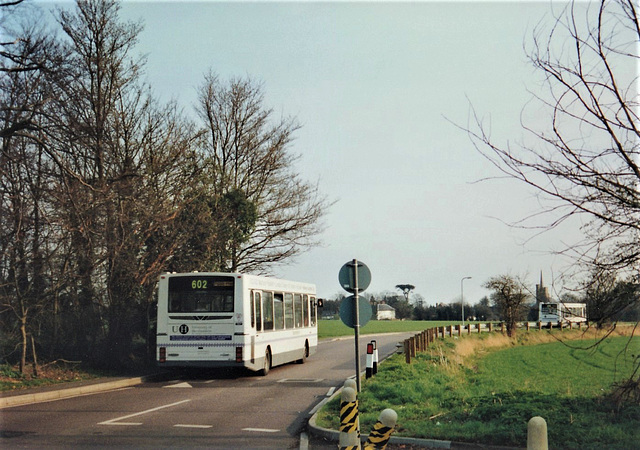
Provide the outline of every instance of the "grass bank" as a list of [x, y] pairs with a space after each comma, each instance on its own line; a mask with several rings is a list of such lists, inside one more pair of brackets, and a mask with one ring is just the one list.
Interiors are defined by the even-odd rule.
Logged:
[[[430, 328], [448, 325], [460, 322], [448, 321], [385, 321], [371, 320], [364, 326], [360, 328], [360, 333], [364, 335], [371, 334], [401, 332], [420, 332]], [[344, 325], [341, 320], [325, 320], [318, 321], [318, 335], [319, 339], [353, 335], [353, 329]]]
[[[550, 447], [574, 449], [623, 449], [636, 448], [640, 439], [640, 405], [625, 405], [620, 408], [608, 397], [613, 383], [629, 375], [640, 352], [640, 337], [614, 335], [594, 347], [597, 337], [592, 333], [535, 331], [521, 334], [514, 342], [498, 333], [474, 335], [440, 341], [427, 352], [420, 354], [407, 366], [400, 354], [382, 363], [377, 377], [364, 381], [360, 401], [362, 431], [369, 432], [383, 408], [393, 408], [398, 414], [398, 434], [412, 437], [526, 447], [526, 421], [537, 415], [544, 417], [548, 424]], [[321, 411], [318, 423], [322, 426], [338, 429], [339, 398]]]

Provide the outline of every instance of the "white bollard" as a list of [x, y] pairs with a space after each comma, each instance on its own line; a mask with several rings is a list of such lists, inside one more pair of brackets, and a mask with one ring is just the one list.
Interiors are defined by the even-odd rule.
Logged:
[[373, 348], [373, 367], [372, 374], [376, 376], [378, 369], [378, 353], [377, 344], [376, 340], [372, 340]]
[[367, 344], [366, 367], [365, 378], [367, 379], [371, 378], [373, 374], [374, 348], [374, 344], [371, 342]]
[[537, 416], [530, 419], [528, 423], [527, 450], [548, 450], [547, 424], [544, 418]]

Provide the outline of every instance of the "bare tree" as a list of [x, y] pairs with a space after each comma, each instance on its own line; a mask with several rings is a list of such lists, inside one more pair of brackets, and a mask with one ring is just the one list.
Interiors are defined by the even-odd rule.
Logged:
[[508, 275], [500, 275], [489, 279], [483, 286], [493, 291], [490, 298], [494, 306], [498, 307], [501, 317], [505, 322], [508, 337], [514, 337], [516, 332], [516, 326], [517, 322], [526, 318], [527, 310], [527, 303], [530, 298], [529, 291], [523, 282], [519, 278]]
[[[2, 327], [7, 333], [4, 345], [18, 344], [20, 370], [24, 371], [26, 365], [28, 345], [32, 346], [34, 368], [37, 374], [35, 342], [49, 315], [56, 286], [52, 279], [51, 266], [55, 244], [49, 223], [51, 207], [48, 197], [52, 182], [50, 162], [41, 143], [42, 125], [46, 115], [46, 107], [52, 96], [47, 80], [63, 57], [59, 48], [31, 15], [29, 20], [14, 20], [10, 30], [6, 21], [1, 23], [4, 37], [13, 36], [13, 41], [2, 43], [0, 54], [0, 136], [1, 142], [0, 167], [0, 210], [2, 218], [0, 222], [0, 300]], [[0, 5], [5, 11], [6, 5]]]
[[[204, 192], [211, 197], [226, 229], [217, 230], [226, 247], [216, 253], [225, 256], [225, 261], [218, 263], [219, 269], [266, 272], [268, 264], [287, 260], [315, 243], [315, 238], [322, 229], [321, 220], [328, 206], [327, 200], [320, 195], [317, 187], [303, 180], [294, 167], [296, 158], [290, 151], [293, 134], [299, 127], [293, 118], [274, 119], [272, 110], [264, 106], [262, 86], [251, 79], [235, 79], [226, 84], [222, 83], [216, 75], [209, 73], [199, 91], [198, 112], [205, 125], [207, 137], [204, 148], [209, 177]], [[231, 214], [227, 207], [234, 202], [242, 207], [242, 214]], [[230, 193], [235, 200], [228, 202]]]
[[[529, 59], [542, 76], [548, 93], [535, 96], [549, 122], [547, 127], [522, 125], [534, 143], [515, 146], [496, 144], [478, 116], [473, 112], [474, 130], [469, 132], [479, 151], [504, 173], [533, 187], [545, 198], [552, 201], [548, 210], [553, 215], [548, 227], [553, 227], [570, 217], [581, 216], [586, 219], [585, 238], [580, 245], [567, 246], [566, 252], [588, 268], [591, 276], [586, 288], [591, 313], [599, 325], [612, 319], [625, 307], [632, 307], [640, 302], [637, 291], [640, 280], [640, 142], [638, 76], [640, 25], [635, 0], [602, 0], [586, 3], [573, 1], [556, 17], [550, 31], [537, 29]], [[625, 397], [640, 399], [640, 360], [635, 371], [624, 384]], [[628, 280], [614, 289], [611, 281], [621, 276]]]
[[547, 94], [536, 94], [537, 104], [549, 121], [547, 127], [523, 123], [524, 130], [534, 139], [532, 144], [499, 145], [490, 137], [490, 132], [477, 115], [473, 112], [474, 126], [470, 134], [479, 151], [504, 173], [533, 187], [545, 197], [552, 200], [548, 209], [552, 213], [551, 228], [571, 216], [584, 215], [588, 222], [584, 228], [587, 239], [581, 246], [572, 246], [566, 249], [581, 261], [608, 270], [626, 271], [638, 277], [640, 258], [640, 131], [638, 121], [639, 104], [637, 71], [640, 30], [636, 6], [632, 0], [601, 1], [597, 2], [572, 2], [557, 17], [550, 31], [537, 28], [529, 57], [533, 65], [544, 78]]

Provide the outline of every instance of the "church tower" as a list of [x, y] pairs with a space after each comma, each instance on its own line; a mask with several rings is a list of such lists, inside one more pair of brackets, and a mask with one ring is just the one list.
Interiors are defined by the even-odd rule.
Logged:
[[551, 301], [551, 300], [548, 293], [548, 288], [544, 286], [543, 281], [543, 277], [542, 272], [541, 270], [540, 277], [540, 283], [536, 285], [536, 306], [537, 306], [541, 303], [546, 303]]

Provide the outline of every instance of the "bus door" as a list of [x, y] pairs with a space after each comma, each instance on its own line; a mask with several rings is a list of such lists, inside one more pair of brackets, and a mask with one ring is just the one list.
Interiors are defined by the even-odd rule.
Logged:
[[250, 351], [251, 364], [255, 363], [256, 353], [256, 341], [257, 333], [262, 333], [262, 293], [259, 291], [251, 291], [251, 328]]

